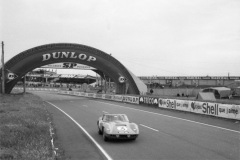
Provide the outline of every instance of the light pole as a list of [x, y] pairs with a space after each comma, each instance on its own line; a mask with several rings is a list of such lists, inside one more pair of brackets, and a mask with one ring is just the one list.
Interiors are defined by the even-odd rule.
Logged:
[[5, 74], [4, 69], [5, 71], [4, 64], [4, 43], [2, 40], [2, 94], [5, 94]]

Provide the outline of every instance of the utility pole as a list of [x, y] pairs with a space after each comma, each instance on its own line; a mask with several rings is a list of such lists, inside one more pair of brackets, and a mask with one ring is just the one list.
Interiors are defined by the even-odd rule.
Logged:
[[109, 76], [109, 94], [111, 90], [111, 80]]
[[4, 43], [2, 40], [2, 94], [5, 94], [5, 74], [4, 69], [5, 71], [4, 64]]
[[26, 75], [24, 75], [23, 90], [24, 95], [26, 92]]
[[107, 85], [106, 87], [107, 83], [107, 80], [105, 74], [104, 75], [104, 91], [106, 95], [107, 87], [106, 89]]

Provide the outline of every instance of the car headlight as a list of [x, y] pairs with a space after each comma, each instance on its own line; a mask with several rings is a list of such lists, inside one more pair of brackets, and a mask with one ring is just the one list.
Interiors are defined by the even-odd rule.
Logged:
[[131, 128], [134, 132], [138, 132], [138, 127], [134, 125], [132, 125]]
[[133, 131], [136, 132], [139, 130], [137, 128], [133, 128]]
[[110, 132], [110, 128], [108, 127], [106, 127], [105, 130], [106, 132]]

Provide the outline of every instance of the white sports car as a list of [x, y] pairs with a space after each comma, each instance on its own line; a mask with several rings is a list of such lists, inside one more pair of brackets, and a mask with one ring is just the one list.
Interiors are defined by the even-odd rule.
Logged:
[[104, 141], [106, 141], [109, 139], [130, 139], [134, 140], [138, 137], [139, 133], [139, 129], [137, 124], [134, 123], [130, 123], [126, 115], [124, 114], [103, 114], [105, 115], [101, 116], [97, 122], [98, 128], [98, 133], [103, 136]]

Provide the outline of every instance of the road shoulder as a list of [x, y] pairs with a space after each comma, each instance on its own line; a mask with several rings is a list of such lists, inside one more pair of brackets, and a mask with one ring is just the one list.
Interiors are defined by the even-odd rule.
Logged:
[[55, 145], [60, 148], [59, 152], [64, 152], [59, 154], [63, 154], [63, 159], [83, 159], [90, 160], [94, 159], [97, 160], [101, 160], [105, 159], [103, 155], [102, 154], [94, 144], [76, 124], [68, 117], [53, 106], [51, 104], [45, 103], [48, 110], [51, 114], [52, 114], [54, 127], [56, 131], [57, 141], [56, 139]]

